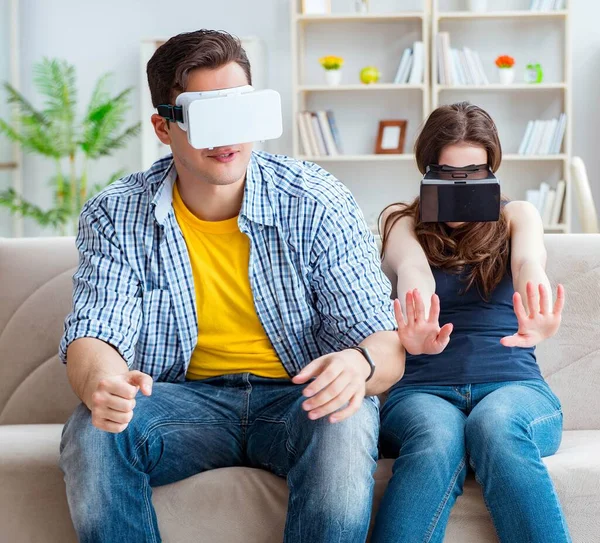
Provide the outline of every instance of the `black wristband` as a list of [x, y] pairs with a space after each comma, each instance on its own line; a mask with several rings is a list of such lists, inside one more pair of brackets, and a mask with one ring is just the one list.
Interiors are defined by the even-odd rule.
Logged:
[[368, 382], [372, 377], [375, 371], [375, 365], [368, 351], [365, 347], [358, 346], [354, 346], [350, 348], [353, 349], [359, 352], [363, 355], [370, 367], [370, 373], [368, 377], [366, 378], [365, 382]]

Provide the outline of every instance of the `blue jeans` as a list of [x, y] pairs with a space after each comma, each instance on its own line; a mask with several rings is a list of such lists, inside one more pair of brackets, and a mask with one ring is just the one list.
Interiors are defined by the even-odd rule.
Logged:
[[74, 526], [81, 542], [157, 542], [161, 540], [151, 498], [151, 487], [172, 483], [207, 470], [231, 466], [247, 466], [264, 469], [286, 478], [290, 491], [284, 541], [289, 542], [364, 542], [368, 531], [377, 454], [377, 442], [379, 421], [377, 404], [370, 398], [365, 399], [361, 408], [353, 417], [332, 425], [325, 419], [312, 421], [301, 407], [303, 387], [286, 380], [262, 378], [247, 374], [238, 374], [185, 383], [155, 383], [151, 397], [138, 395], [133, 419], [125, 431], [119, 434], [106, 433], [92, 426], [90, 412], [85, 405], [79, 405], [63, 430], [60, 464], [65, 476], [68, 500]]
[[562, 414], [560, 402], [543, 380], [528, 380], [524, 381], [452, 386], [401, 386], [393, 389], [381, 412], [381, 445], [383, 454], [397, 459], [375, 523], [372, 543], [393, 542], [442, 542], [451, 510], [457, 498], [461, 495], [469, 463], [482, 489], [485, 501], [500, 541], [508, 543], [559, 543], [571, 541], [558, 498], [542, 457], [554, 454], [560, 445], [562, 432]]

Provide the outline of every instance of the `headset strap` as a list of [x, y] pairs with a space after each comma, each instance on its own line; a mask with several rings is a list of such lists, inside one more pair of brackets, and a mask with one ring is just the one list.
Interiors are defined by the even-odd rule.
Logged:
[[160, 116], [170, 121], [177, 122], [184, 122], [183, 115], [183, 110], [182, 106], [164, 105], [158, 105], [157, 109]]

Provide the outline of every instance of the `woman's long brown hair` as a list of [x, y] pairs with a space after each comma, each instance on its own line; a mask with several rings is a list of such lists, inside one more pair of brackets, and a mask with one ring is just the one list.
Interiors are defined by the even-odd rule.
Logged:
[[[391, 212], [382, 226], [382, 257], [385, 253], [390, 233], [397, 221], [406, 216], [413, 217], [417, 239], [423, 248], [430, 265], [457, 274], [465, 274], [466, 290], [475, 285], [484, 299], [489, 299], [491, 293], [500, 282], [507, 270], [509, 254], [509, 231], [503, 209], [498, 222], [487, 222], [467, 223], [449, 232], [443, 223], [424, 223], [420, 221], [418, 196], [411, 204], [401, 203], [392, 205], [400, 208]], [[483, 147], [487, 152], [488, 164], [494, 172], [500, 167], [502, 151], [495, 123], [485, 110], [466, 102], [442, 106], [431, 113], [415, 143], [415, 151], [418, 168], [424, 174], [428, 165], [437, 164], [442, 151], [447, 145], [466, 143]]]

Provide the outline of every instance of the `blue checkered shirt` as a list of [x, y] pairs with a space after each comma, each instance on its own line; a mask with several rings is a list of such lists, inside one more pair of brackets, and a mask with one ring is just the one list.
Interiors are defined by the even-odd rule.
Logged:
[[[382, 273], [374, 240], [354, 199], [346, 187], [330, 174], [314, 164], [255, 151], [248, 166], [243, 203], [238, 222], [240, 230], [249, 236], [251, 244], [249, 276], [257, 314], [286, 371], [293, 376], [312, 360], [322, 355], [356, 345], [375, 332], [395, 329], [390, 283]], [[87, 203], [81, 213], [77, 241], [79, 265], [74, 277], [73, 310], [65, 320], [65, 331], [60, 346], [60, 357], [65, 362], [67, 345], [79, 338], [92, 336], [115, 347], [131, 369], [138, 369], [162, 381], [183, 381], [202, 326], [197, 320], [193, 277], [186, 244], [174, 215], [172, 193], [176, 173], [171, 154], [155, 163], [148, 171], [133, 174], [114, 183]]]

